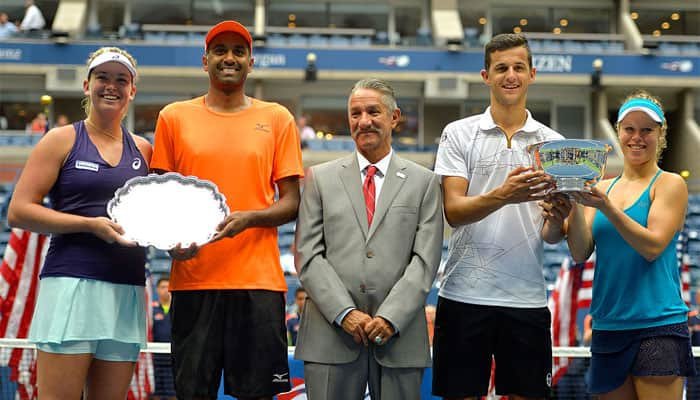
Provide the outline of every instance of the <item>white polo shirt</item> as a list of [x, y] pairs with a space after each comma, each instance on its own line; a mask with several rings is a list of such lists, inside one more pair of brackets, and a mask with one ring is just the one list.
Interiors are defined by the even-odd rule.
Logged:
[[[543, 221], [541, 210], [536, 201], [507, 205], [477, 222], [458, 227], [452, 232], [440, 295], [451, 300], [472, 304], [526, 308], [546, 306], [546, 290], [543, 275], [543, 241], [541, 235]], [[528, 110], [525, 125], [512, 136], [509, 148], [506, 134], [494, 123], [489, 106], [484, 113], [450, 123], [444, 128], [437, 154], [435, 172], [443, 176], [458, 176], [469, 180], [468, 195], [473, 196], [488, 192], [502, 185], [511, 171], [519, 166], [531, 165], [527, 149], [528, 145], [544, 141], [565, 139], [562, 135], [533, 119]]]

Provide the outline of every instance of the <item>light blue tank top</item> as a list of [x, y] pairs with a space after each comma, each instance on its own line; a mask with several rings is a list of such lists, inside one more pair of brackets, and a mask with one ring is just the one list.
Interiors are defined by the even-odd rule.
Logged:
[[[654, 327], [687, 321], [688, 310], [681, 296], [680, 278], [676, 247], [677, 240], [675, 236], [656, 260], [651, 262], [647, 261], [625, 241], [603, 213], [598, 210], [595, 215], [592, 228], [592, 233], [596, 249], [596, 261], [591, 308], [595, 329], [600, 330], [624, 330]], [[650, 188], [662, 171], [660, 169], [634, 204], [624, 210], [625, 214], [646, 228], [649, 210], [651, 205]], [[608, 189], [608, 193], [620, 178], [617, 176]]]

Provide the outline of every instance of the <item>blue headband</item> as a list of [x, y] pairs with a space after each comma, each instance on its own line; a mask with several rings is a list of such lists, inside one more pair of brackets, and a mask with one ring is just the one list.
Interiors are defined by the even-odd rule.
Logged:
[[650, 100], [645, 98], [635, 98], [629, 100], [620, 107], [617, 120], [618, 124], [629, 112], [636, 111], [641, 111], [645, 113], [657, 123], [662, 124], [665, 120], [663, 111], [661, 109], [657, 104]]

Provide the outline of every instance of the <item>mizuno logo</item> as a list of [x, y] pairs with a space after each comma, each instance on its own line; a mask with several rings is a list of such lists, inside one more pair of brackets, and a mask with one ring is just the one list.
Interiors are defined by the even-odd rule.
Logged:
[[271, 375], [273, 376], [272, 382], [289, 382], [288, 375], [288, 373], [284, 373], [280, 374], [275, 374]]
[[259, 130], [268, 133], [270, 132], [270, 128], [268, 124], [256, 123], [255, 130]]

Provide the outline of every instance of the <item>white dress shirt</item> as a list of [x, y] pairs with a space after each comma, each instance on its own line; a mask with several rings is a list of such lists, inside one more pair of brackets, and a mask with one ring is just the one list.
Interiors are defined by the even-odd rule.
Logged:
[[35, 5], [30, 5], [27, 9], [23, 19], [19, 28], [24, 31], [35, 29], [38, 30], [43, 29], [45, 25], [45, 21], [43, 16], [39, 8]]
[[372, 164], [362, 155], [358, 152], [356, 152], [358, 160], [361, 177], [361, 182], [364, 183], [367, 172], [367, 166], [374, 165], [378, 170], [374, 176], [375, 192], [375, 210], [380, 194], [381, 190], [391, 157], [393, 153], [393, 149], [390, 149], [390, 152], [383, 158], [376, 163]]

